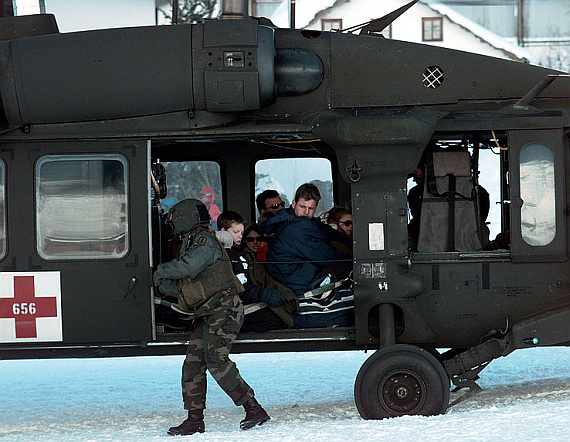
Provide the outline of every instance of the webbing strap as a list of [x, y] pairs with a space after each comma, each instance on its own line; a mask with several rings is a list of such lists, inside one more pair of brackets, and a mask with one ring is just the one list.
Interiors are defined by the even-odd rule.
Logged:
[[[345, 279], [335, 282], [324, 285], [308, 291], [297, 297], [299, 301], [307, 300], [311, 299], [316, 300], [321, 300], [327, 297], [330, 292], [331, 291], [341, 286], [350, 280], [350, 278], [345, 278]], [[246, 315], [260, 310], [269, 306], [266, 302], [258, 302], [260, 303], [255, 303], [244, 306], [244, 314]]]

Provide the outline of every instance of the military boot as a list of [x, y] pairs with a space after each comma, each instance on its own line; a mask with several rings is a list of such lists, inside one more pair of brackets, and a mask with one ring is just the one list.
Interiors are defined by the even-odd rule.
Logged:
[[240, 429], [245, 430], [249, 429], [257, 425], [261, 425], [270, 419], [270, 417], [267, 413], [257, 401], [255, 398], [252, 398], [243, 405], [246, 415], [244, 419], [240, 423]]
[[176, 427], [170, 427], [167, 433], [170, 435], [178, 436], [187, 435], [191, 435], [195, 433], [204, 433], [205, 429], [203, 417], [203, 410], [194, 410], [188, 412], [188, 417], [183, 423]]

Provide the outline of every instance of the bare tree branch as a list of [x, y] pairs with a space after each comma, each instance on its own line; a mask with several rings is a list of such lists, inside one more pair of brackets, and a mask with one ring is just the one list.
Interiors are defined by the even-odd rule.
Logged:
[[[218, 0], [182, 0], [178, 2], [178, 23], [197, 23], [201, 22], [205, 19], [214, 18], [214, 14], [216, 11]], [[168, 11], [160, 10], [166, 20], [172, 22], [172, 1], [170, 1], [170, 10]]]

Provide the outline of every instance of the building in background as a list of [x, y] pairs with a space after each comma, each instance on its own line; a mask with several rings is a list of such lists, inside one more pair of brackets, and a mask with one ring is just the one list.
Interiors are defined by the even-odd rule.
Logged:
[[438, 0], [477, 23], [508, 40], [526, 48], [534, 53], [538, 63], [545, 66], [570, 72], [570, 1], [564, 0]]
[[[411, 9], [392, 26], [401, 28], [406, 15], [423, 5], [431, 8], [442, 16], [441, 21], [428, 16], [422, 24], [422, 32], [426, 32], [421, 40], [410, 36], [404, 37], [395, 34], [393, 29], [386, 29], [385, 36], [401, 40], [425, 42], [431, 38], [435, 41], [443, 31], [442, 46], [450, 47], [448, 36], [444, 29], [446, 21], [445, 17], [485, 40], [490, 39], [497, 42], [487, 34], [478, 30], [478, 26], [500, 37], [513, 45], [526, 48], [533, 63], [570, 72], [570, 0], [422, 0]], [[364, 4], [354, 0], [296, 0], [295, 16], [297, 28], [325, 29], [345, 29], [354, 24], [352, 17], [342, 16], [350, 3], [357, 12], [361, 23], [377, 17], [371, 13], [375, 10], [363, 5], [355, 9], [354, 4]], [[290, 26], [290, 0], [280, 0], [282, 4], [272, 17], [285, 19], [286, 23], [279, 21], [278, 26]], [[386, 0], [371, 2], [383, 8], [391, 2]], [[418, 24], [409, 31], [417, 34]], [[407, 4], [409, 0], [401, 0], [400, 5]], [[327, 13], [334, 11], [336, 16]]]
[[[474, 22], [446, 5], [420, 1], [401, 16], [382, 32], [385, 37], [401, 40], [438, 46], [518, 61], [535, 62], [534, 56], [531, 52], [505, 39]], [[343, 30], [383, 16], [407, 4], [409, 0], [325, 0], [296, 0], [295, 21], [297, 28], [321, 30]], [[290, 12], [288, 2], [284, 1], [270, 19], [278, 26], [283, 27], [288, 25]]]

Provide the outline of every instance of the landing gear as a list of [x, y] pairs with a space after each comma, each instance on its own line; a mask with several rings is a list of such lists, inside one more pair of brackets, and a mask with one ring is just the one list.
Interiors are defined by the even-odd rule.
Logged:
[[430, 353], [418, 347], [410, 345], [392, 345], [376, 351], [363, 365], [357, 376], [355, 386], [355, 399], [357, 408], [361, 416], [366, 419], [379, 419], [410, 414], [433, 415], [445, 413], [448, 406], [450, 393], [449, 384], [449, 379], [441, 363]]

